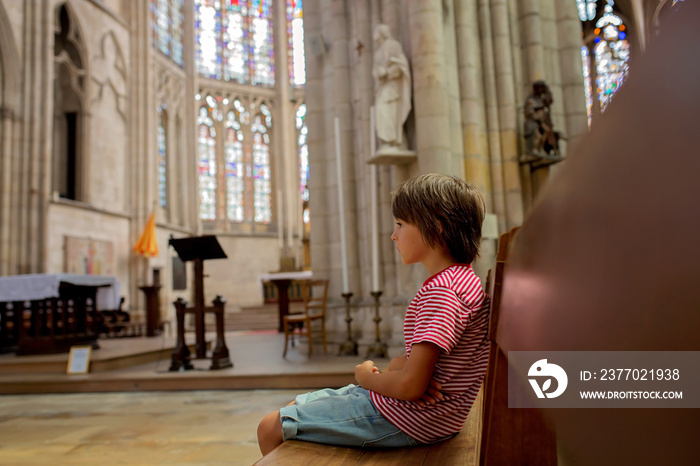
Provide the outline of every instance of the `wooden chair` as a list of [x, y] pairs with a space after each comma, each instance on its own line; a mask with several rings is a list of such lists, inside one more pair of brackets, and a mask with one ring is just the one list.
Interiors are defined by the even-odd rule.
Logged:
[[325, 279], [310, 279], [301, 282], [301, 293], [303, 308], [303, 312], [298, 314], [293, 314], [284, 316], [283, 323], [283, 327], [285, 335], [285, 344], [283, 357], [286, 357], [289, 340], [296, 335], [306, 336], [308, 339], [308, 354], [311, 355], [313, 342], [312, 335], [312, 321], [320, 320], [321, 331], [324, 353], [327, 353], [325, 325], [325, 320], [329, 280]]

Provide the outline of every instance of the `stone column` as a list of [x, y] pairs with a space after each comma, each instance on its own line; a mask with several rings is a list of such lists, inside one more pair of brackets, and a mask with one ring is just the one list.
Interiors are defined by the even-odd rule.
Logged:
[[[276, 108], [277, 121], [275, 125], [277, 140], [275, 146], [277, 155], [275, 159], [276, 165], [275, 176], [276, 184], [283, 194], [282, 199], [277, 199], [278, 221], [281, 217], [284, 222], [282, 231], [284, 248], [280, 253], [287, 257], [296, 257], [294, 241], [294, 232], [298, 230], [298, 224], [300, 216], [298, 199], [300, 195], [297, 187], [299, 170], [297, 145], [295, 141], [293, 124], [294, 120], [294, 112], [288, 72], [287, 34], [275, 34], [276, 64], [276, 79], [278, 96]], [[286, 3], [276, 1], [274, 13], [277, 31], [286, 31]]]
[[461, 110], [463, 138], [463, 148], [465, 163], [465, 178], [483, 193], [488, 211], [493, 211], [493, 197], [491, 192], [492, 186], [490, 178], [487, 135], [486, 130], [487, 125], [484, 104], [484, 94], [482, 57], [480, 45], [476, 0], [455, 3], [455, 19], [457, 43], [457, 52], [461, 101]]
[[[326, 123], [323, 114], [325, 106], [323, 76], [324, 64], [328, 57], [322, 32], [322, 22], [320, 0], [305, 0], [304, 23], [306, 66], [306, 94], [312, 98], [306, 98], [307, 114], [306, 118], [309, 131], [307, 141], [309, 152], [309, 165], [310, 173], [309, 182], [310, 198], [309, 203], [311, 219], [310, 227], [311, 247], [311, 261], [314, 274], [324, 277], [333, 278], [338, 282], [339, 277], [330, 277], [330, 262], [328, 258], [330, 250], [328, 242], [328, 199], [329, 193], [328, 182], [333, 167], [329, 166], [326, 140], [328, 128], [333, 128]], [[337, 298], [339, 288], [332, 287], [329, 292], [330, 299]]]
[[[142, 231], [153, 206], [153, 187], [150, 181], [153, 165], [151, 161], [155, 159], [155, 143], [153, 114], [155, 113], [155, 85], [151, 82], [154, 78], [151, 73], [151, 51], [149, 17], [149, 1], [139, 0], [133, 6], [132, 13], [130, 43], [129, 91], [130, 101], [137, 104], [129, 106], [131, 140], [129, 189], [132, 194], [130, 198], [131, 227], [130, 240], [131, 244], [135, 243]], [[148, 259], [129, 253], [130, 271], [129, 296], [134, 297], [142, 305], [144, 301], [138, 286], [149, 281]], [[162, 251], [168, 248], [161, 245]]]
[[524, 40], [522, 45], [526, 59], [526, 63], [527, 77], [530, 84], [535, 81], [540, 80], [544, 80], [546, 76], [545, 70], [543, 44], [541, 15], [540, 10], [540, 0], [520, 0], [520, 4], [519, 21], [522, 28]]
[[523, 210], [518, 153], [517, 104], [515, 100], [515, 77], [513, 71], [513, 61], [511, 45], [511, 33], [508, 20], [509, 16], [506, 0], [494, 0], [490, 2], [491, 14], [497, 99], [498, 101], [500, 137], [503, 164], [506, 216], [506, 230], [523, 223]]
[[413, 87], [414, 111], [416, 134], [416, 150], [418, 154], [418, 173], [434, 172], [457, 174], [461, 175], [462, 167], [452, 159], [452, 149], [450, 133], [450, 122], [449, 91], [446, 60], [444, 55], [445, 49], [442, 2], [438, 0], [426, 0], [418, 2], [408, 2], [408, 11], [411, 34], [411, 67]]
[[13, 248], [10, 242], [10, 233], [13, 225], [11, 212], [15, 209], [12, 209], [13, 187], [13, 121], [14, 113], [8, 106], [1, 106], [0, 111], [0, 224], [3, 226], [0, 229], [0, 275], [9, 275], [13, 274], [11, 260], [11, 252]]
[[581, 27], [575, 4], [567, 0], [555, 0], [558, 39], [560, 44], [559, 53], [559, 58], [563, 99], [565, 130], [568, 140], [568, 147], [574, 147], [588, 131], [584, 84], [583, 83], [581, 52]]
[[503, 163], [501, 153], [499, 113], [497, 96], [493, 44], [491, 22], [491, 13], [488, 0], [478, 0], [478, 19], [483, 66], [484, 101], [486, 120], [488, 152], [488, 156], [491, 171], [493, 212], [497, 215], [499, 231], [506, 231], [506, 224], [505, 188], [503, 177]]
[[21, 158], [17, 168], [19, 177], [17, 182], [18, 210], [15, 220], [17, 227], [12, 233], [16, 235], [12, 242], [16, 245], [17, 273], [35, 273], [44, 271], [42, 261], [45, 249], [45, 228], [46, 210], [49, 196], [47, 190], [50, 185], [49, 167], [51, 146], [48, 130], [52, 127], [51, 118], [53, 114], [53, 35], [48, 31], [54, 31], [54, 16], [43, 1], [33, 0], [24, 3], [25, 26], [23, 39], [24, 61], [22, 88], [22, 113], [25, 117], [20, 144]]
[[[372, 77], [373, 55], [373, 30], [372, 26], [373, 20], [369, 0], [362, 0], [348, 12], [349, 18], [348, 62], [351, 68], [352, 78], [350, 82], [353, 121], [353, 127], [354, 169], [358, 176], [356, 187], [357, 205], [358, 240], [362, 242], [358, 252], [362, 271], [370, 271], [372, 262], [371, 233], [371, 186], [370, 165], [366, 164], [370, 157], [372, 149], [370, 144], [371, 134], [376, 130], [370, 126], [370, 109], [374, 104], [374, 83]], [[357, 291], [363, 299], [370, 299], [371, 283], [372, 277], [371, 273], [361, 273]], [[379, 219], [383, 216], [380, 210]]]
[[[465, 178], [482, 192], [488, 213], [494, 213], [494, 206], [489, 159], [487, 126], [484, 102], [485, 94], [482, 76], [484, 72], [479, 34], [478, 15], [476, 0], [455, 3], [455, 22], [460, 85], [462, 124], [464, 139]], [[495, 253], [495, 240], [484, 240], [481, 245], [481, 255], [475, 266], [476, 273], [482, 275], [480, 269], [491, 267]], [[488, 264], [483, 267], [479, 264]]]

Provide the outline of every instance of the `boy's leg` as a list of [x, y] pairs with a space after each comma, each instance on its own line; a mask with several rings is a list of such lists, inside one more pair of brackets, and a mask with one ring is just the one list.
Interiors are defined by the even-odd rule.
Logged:
[[[279, 410], [267, 415], [260, 423], [257, 430], [257, 436], [260, 450], [264, 456], [282, 443], [283, 443], [282, 430], [282, 426], [280, 416], [280, 412]], [[285, 405], [288, 406], [294, 405], [297, 402], [293, 401]]]
[[280, 410], [283, 440], [293, 439], [340, 446], [361, 447], [399, 447], [417, 445], [415, 441], [395, 427], [378, 412], [371, 402], [368, 391], [356, 386], [351, 385], [337, 390], [326, 389], [299, 395], [294, 406], [288, 406]]
[[267, 454], [283, 443], [282, 428], [280, 417], [280, 411], [278, 410], [267, 415], [260, 423], [257, 430], [257, 437], [260, 450], [263, 456]]

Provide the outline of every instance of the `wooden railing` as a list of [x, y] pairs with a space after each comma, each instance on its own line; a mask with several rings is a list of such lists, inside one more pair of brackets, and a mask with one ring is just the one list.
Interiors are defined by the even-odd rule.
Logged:
[[57, 353], [69, 351], [72, 345], [88, 345], [98, 349], [98, 314], [95, 303], [96, 287], [90, 286], [61, 285], [60, 297], [26, 301], [10, 301], [0, 302], [0, 352], [15, 352], [19, 355]]

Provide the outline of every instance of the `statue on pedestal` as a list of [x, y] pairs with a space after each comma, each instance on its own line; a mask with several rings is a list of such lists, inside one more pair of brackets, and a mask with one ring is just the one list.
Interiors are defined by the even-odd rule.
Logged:
[[558, 143], [560, 136], [558, 132], [554, 131], [550, 113], [550, 107], [553, 101], [551, 93], [547, 85], [544, 81], [536, 81], [533, 85], [532, 93], [527, 97], [524, 107], [525, 122], [524, 125], [524, 135], [526, 139], [526, 152], [520, 161], [529, 162], [544, 158], [551, 159], [559, 159], [560, 155]]
[[379, 144], [377, 154], [407, 152], [403, 126], [411, 109], [411, 76], [408, 61], [399, 42], [393, 38], [387, 25], [381, 24], [376, 27], [374, 34], [375, 52], [372, 72], [375, 86], [376, 133]]

